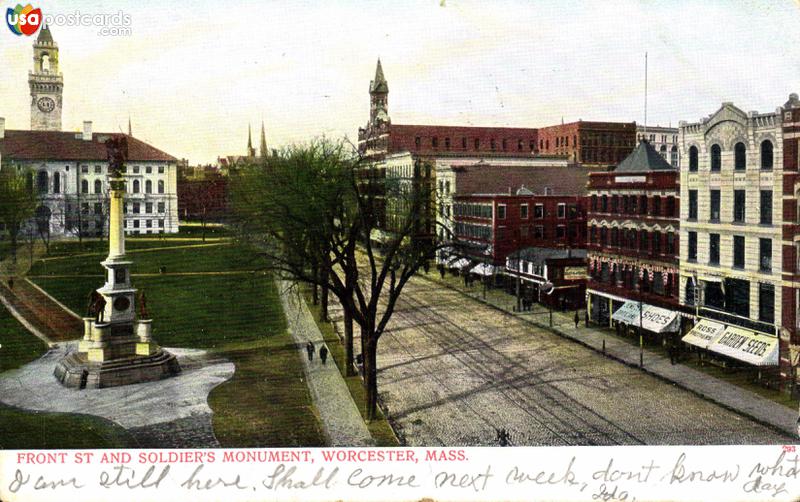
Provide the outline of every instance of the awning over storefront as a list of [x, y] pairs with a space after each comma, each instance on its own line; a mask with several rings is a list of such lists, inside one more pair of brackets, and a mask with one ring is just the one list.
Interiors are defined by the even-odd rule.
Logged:
[[696, 346], [701, 348], [706, 349], [713, 343], [722, 336], [725, 329], [725, 325], [721, 323], [712, 321], [705, 319], [701, 319], [682, 339], [682, 341]]
[[453, 262], [450, 262], [448, 266], [451, 268], [461, 269], [466, 266], [469, 265], [470, 261], [464, 258], [462, 258], [458, 260]]
[[735, 326], [728, 325], [723, 335], [717, 338], [708, 348], [712, 351], [758, 366], [777, 366], [779, 361], [779, 344], [778, 337], [769, 336]]
[[480, 263], [470, 271], [472, 272], [481, 275], [485, 276], [489, 276], [494, 274], [495, 268], [493, 265], [489, 265]]
[[639, 302], [627, 301], [612, 316], [612, 320], [623, 323], [639, 327], [641, 318], [642, 327], [646, 330], [656, 333], [670, 332], [677, 331], [678, 327], [678, 313], [643, 303], [643, 309], [640, 317], [639, 308]]

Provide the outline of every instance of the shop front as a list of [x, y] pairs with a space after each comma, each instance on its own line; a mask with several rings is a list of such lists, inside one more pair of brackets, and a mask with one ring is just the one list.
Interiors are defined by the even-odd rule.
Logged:
[[626, 301], [623, 305], [616, 310], [612, 316], [612, 321], [615, 321], [621, 333], [630, 332], [638, 332], [640, 327], [644, 332], [652, 337], [663, 337], [670, 333], [675, 333], [679, 331], [680, 323], [678, 312], [668, 310], [644, 303], [640, 303], [635, 301]]

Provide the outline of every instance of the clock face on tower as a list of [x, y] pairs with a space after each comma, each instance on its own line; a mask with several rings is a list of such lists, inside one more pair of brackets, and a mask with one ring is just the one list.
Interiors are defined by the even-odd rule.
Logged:
[[53, 99], [49, 97], [43, 97], [38, 99], [37, 104], [38, 108], [43, 112], [52, 112], [55, 107], [55, 103]]

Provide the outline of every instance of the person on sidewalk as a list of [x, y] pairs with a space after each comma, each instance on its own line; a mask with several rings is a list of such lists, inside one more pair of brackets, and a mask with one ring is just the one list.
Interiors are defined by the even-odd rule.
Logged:
[[320, 349], [319, 352], [320, 358], [324, 366], [326, 363], [328, 352], [327, 346], [323, 344]]
[[308, 361], [311, 362], [313, 361], [313, 358], [315, 350], [314, 344], [310, 341], [309, 340], [306, 346]]
[[580, 319], [578, 312], [578, 310], [576, 310], [574, 316], [574, 320], [575, 328], [577, 329], [579, 325]]
[[445, 277], [445, 269], [444, 265], [440, 264], [437, 266], [440, 276], [440, 277], [443, 281]]
[[670, 334], [668, 344], [668, 350], [670, 358], [670, 364], [675, 365], [678, 359], [678, 349], [677, 338], [676, 334]]

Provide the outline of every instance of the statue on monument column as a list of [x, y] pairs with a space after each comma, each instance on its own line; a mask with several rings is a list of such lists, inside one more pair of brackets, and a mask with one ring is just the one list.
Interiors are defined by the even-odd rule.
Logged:
[[109, 138], [105, 143], [107, 150], [107, 156], [109, 167], [109, 173], [112, 178], [118, 178], [122, 177], [122, 169], [127, 160], [128, 154], [128, 146], [126, 137], [123, 134]]

